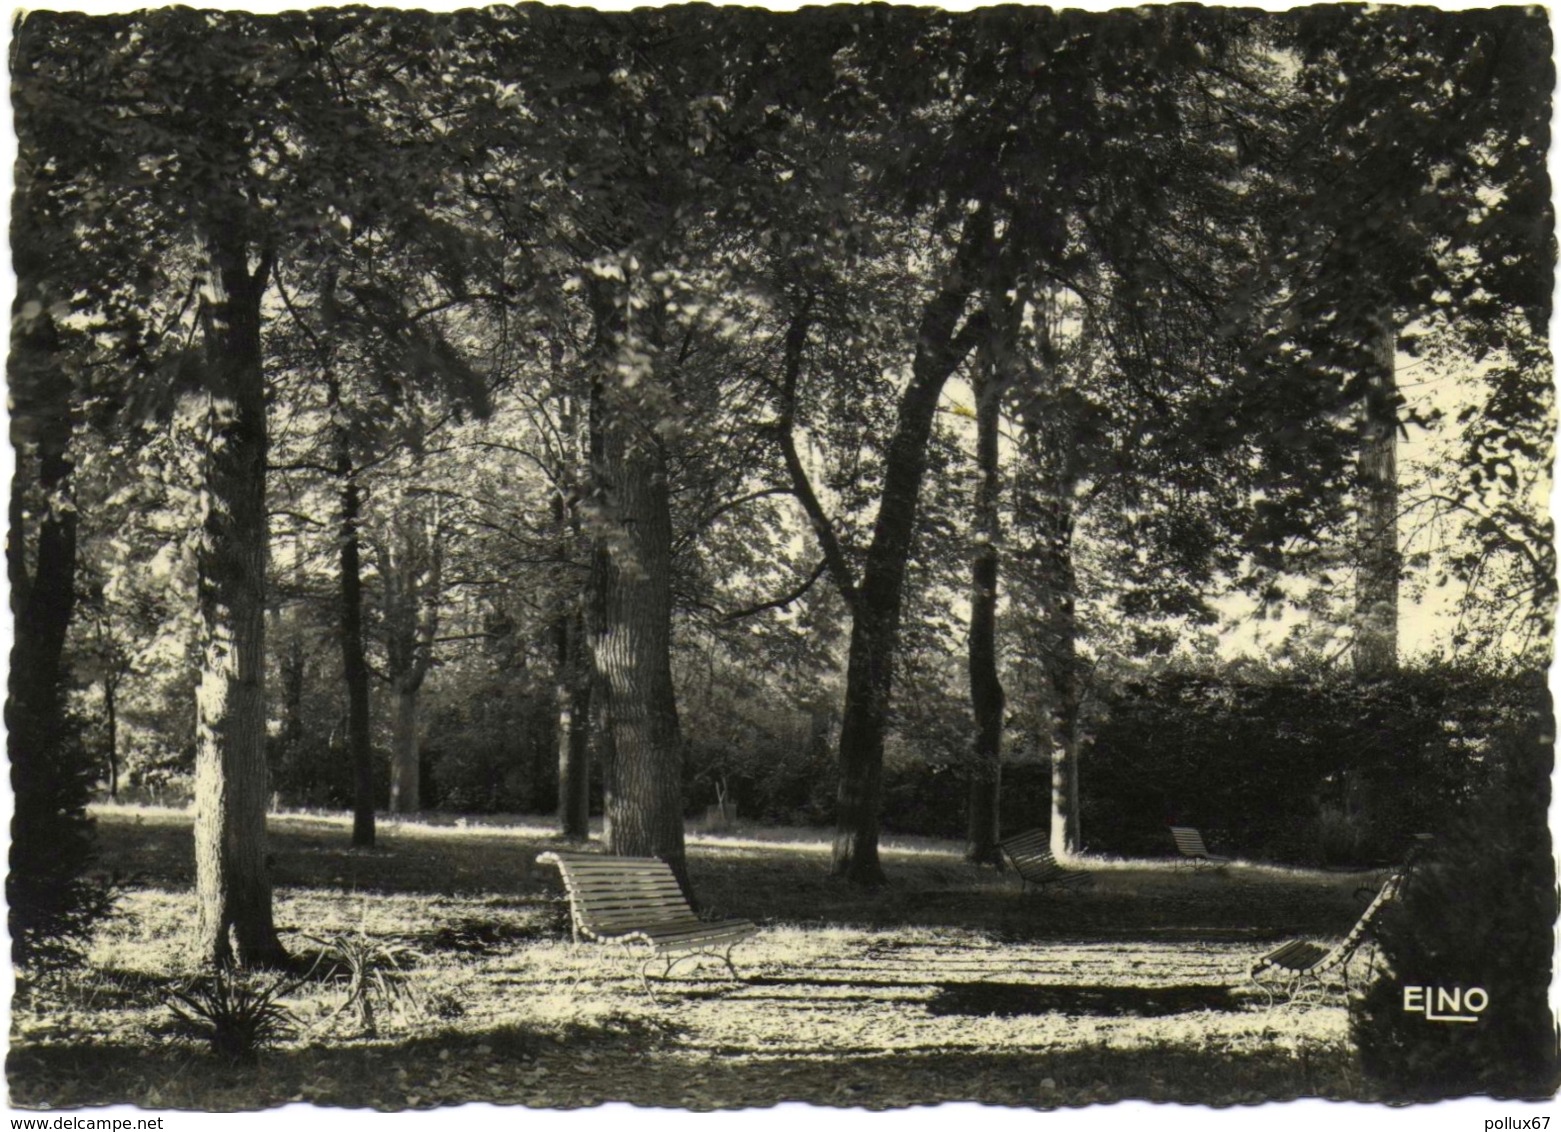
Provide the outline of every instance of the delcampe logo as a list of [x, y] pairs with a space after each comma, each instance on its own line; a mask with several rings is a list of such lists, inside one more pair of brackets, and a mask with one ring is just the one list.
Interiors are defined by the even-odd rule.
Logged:
[[1423, 1014], [1428, 1022], [1475, 1023], [1489, 1004], [1489, 996], [1481, 986], [1467, 988], [1405, 985], [1403, 999], [1403, 1011]]

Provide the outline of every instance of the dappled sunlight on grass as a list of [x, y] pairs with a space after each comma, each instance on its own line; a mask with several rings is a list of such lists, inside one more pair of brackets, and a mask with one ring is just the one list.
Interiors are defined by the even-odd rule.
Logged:
[[892, 884], [866, 893], [827, 874], [828, 839], [808, 830], [691, 837], [689, 871], [705, 914], [749, 916], [762, 928], [733, 952], [740, 980], [710, 959], [684, 963], [646, 995], [638, 960], [616, 947], [572, 943], [559, 876], [533, 859], [557, 841], [543, 824], [382, 823], [378, 849], [351, 850], [347, 819], [309, 814], [272, 815], [276, 924], [303, 969], [321, 949], [309, 939], [349, 932], [404, 946], [416, 1003], [384, 1011], [368, 1034], [342, 1008], [342, 988], [316, 968], [284, 1000], [300, 1022], [297, 1038], [264, 1057], [247, 1090], [171, 1030], [164, 994], [193, 974], [190, 814], [170, 809], [98, 807], [105, 854], [140, 881], [96, 935], [86, 977], [24, 988], [15, 1002], [10, 1077], [18, 1104], [132, 1103], [220, 1108], [309, 1100], [394, 1107], [477, 1100], [571, 1106], [613, 1099], [702, 1106], [810, 1099], [823, 1103], [878, 1104], [961, 1099], [1046, 1105], [1131, 1096], [1202, 1100], [1254, 1090], [1269, 1096], [1357, 1090], [1343, 1007], [1269, 1009], [1241, 982], [1262, 938], [1294, 932], [1336, 938], [1357, 914], [1350, 876], [1239, 866], [1200, 876], [1156, 862], [1083, 862], [1096, 883], [1081, 892], [1022, 892], [1014, 875], [965, 864], [954, 842], [889, 843], [883, 854]]

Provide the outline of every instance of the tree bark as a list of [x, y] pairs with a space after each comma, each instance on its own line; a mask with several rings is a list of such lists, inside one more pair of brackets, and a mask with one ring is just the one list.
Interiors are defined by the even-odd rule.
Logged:
[[[1079, 814], [1079, 745], [1078, 725], [1082, 696], [1082, 682], [1077, 654], [1076, 583], [1072, 552], [1074, 521], [1072, 503], [1073, 481], [1064, 469], [1050, 469], [1043, 490], [1029, 502], [1037, 532], [1030, 554], [1038, 606], [1037, 650], [1043, 674], [1048, 744], [1051, 757], [1051, 850], [1061, 858], [1082, 850]], [[1064, 458], [1038, 450], [1033, 455], [1037, 465]]]
[[652, 394], [658, 374], [640, 372], [644, 362], [634, 355], [648, 344], [631, 336], [629, 297], [605, 279], [593, 280], [593, 306], [597, 324], [592, 413], [593, 497], [606, 526], [597, 536], [597, 621], [590, 631], [596, 686], [611, 732], [610, 758], [604, 767], [605, 803], [604, 839], [609, 852], [621, 856], [653, 856], [666, 860], [688, 892], [682, 806], [682, 747], [671, 672], [671, 510], [665, 452], [657, 429], [667, 408]]
[[199, 630], [202, 667], [197, 699], [195, 839], [198, 955], [206, 964], [275, 965], [287, 959], [274, 927], [266, 848], [267, 769], [265, 760], [264, 619], [268, 527], [265, 496], [267, 434], [260, 336], [261, 302], [271, 267], [268, 258], [251, 274], [244, 245], [221, 238], [212, 244], [212, 295], [205, 310], [209, 371], [200, 536], [197, 548]]
[[571, 840], [586, 840], [589, 836], [589, 737], [590, 683], [589, 673], [582, 660], [584, 626], [579, 610], [571, 610], [559, 618], [555, 625], [557, 656], [556, 688], [558, 776], [557, 805], [560, 834]]
[[1399, 495], [1396, 467], [1396, 445], [1398, 429], [1395, 362], [1396, 332], [1391, 310], [1383, 310], [1374, 319], [1375, 338], [1361, 419], [1358, 461], [1359, 507], [1357, 522], [1357, 578], [1355, 608], [1356, 632], [1352, 654], [1353, 667], [1358, 678], [1369, 679], [1390, 675], [1397, 667], [1399, 577], [1401, 567], [1397, 530]]
[[362, 614], [362, 590], [360, 528], [361, 506], [360, 492], [343, 440], [338, 448], [337, 471], [341, 481], [340, 560], [340, 639], [347, 704], [347, 753], [353, 776], [354, 813], [352, 846], [371, 849], [376, 843], [376, 790], [370, 727], [369, 671], [366, 658]]
[[[556, 807], [560, 834], [567, 839], [583, 841], [589, 838], [590, 781], [591, 669], [586, 648], [585, 604], [590, 600], [571, 573], [564, 584], [575, 591], [564, 598], [564, 607], [554, 621], [557, 784]], [[561, 391], [560, 431], [564, 439], [556, 472], [558, 487], [553, 500], [553, 517], [561, 558], [568, 558], [581, 546], [577, 483], [582, 432], [576, 397]], [[555, 338], [550, 344], [551, 370], [555, 387], [564, 390], [563, 343]]]
[[281, 704], [280, 761], [285, 765], [293, 765], [299, 757], [304, 735], [303, 702], [306, 665], [300, 630], [296, 623], [289, 627], [277, 610], [272, 625], [273, 640], [278, 632], [286, 632], [285, 641], [279, 649], [278, 670], [281, 686]]
[[837, 798], [837, 827], [832, 856], [832, 872], [858, 885], [880, 885], [885, 881], [878, 850], [884, 742], [892, 687], [905, 572], [913, 540], [921, 484], [926, 464], [926, 450], [939, 397], [946, 381], [968, 353], [979, 334], [976, 317], [959, 328], [967, 299], [976, 288], [975, 268], [990, 245], [990, 218], [984, 209], [968, 216], [958, 253], [942, 288], [928, 303], [919, 326], [911, 379], [900, 401], [898, 421], [886, 454], [880, 504], [861, 582], [855, 593], [840, 744], [840, 780]]
[[[6, 715], [13, 772], [33, 754], [55, 749], [64, 732], [64, 648], [75, 605], [77, 515], [73, 506], [56, 506], [68, 488], [73, 467], [62, 442], [58, 448], [39, 446], [30, 455], [18, 444], [10, 510], [11, 528], [7, 551], [12, 600], [14, 634]], [[29, 571], [27, 559], [25, 511], [32, 484], [26, 480], [27, 465], [34, 465], [36, 490], [43, 503], [43, 515], [37, 526], [35, 558]]]
[[425, 516], [403, 507], [396, 509], [392, 527], [380, 545], [380, 574], [384, 588], [385, 638], [389, 682], [397, 697], [391, 761], [390, 808], [395, 813], [412, 813], [422, 808], [417, 706], [418, 693], [432, 664], [442, 590], [443, 535], [436, 521], [431, 529]]
[[994, 360], [988, 355], [975, 382], [977, 439], [976, 460], [978, 475], [974, 504], [970, 631], [968, 645], [969, 674], [975, 730], [968, 791], [966, 860], [1003, 867], [1000, 839], [1001, 764], [1005, 698], [998, 670], [996, 635], [1000, 529], [998, 502], [1001, 485], [998, 442], [1001, 383], [991, 369]]
[[396, 708], [393, 723], [391, 799], [391, 811], [398, 813], [413, 813], [421, 808], [420, 786], [419, 745], [417, 729], [418, 701], [418, 687], [403, 683], [396, 686]]
[[118, 792], [119, 770], [117, 752], [117, 679], [111, 676], [104, 680], [104, 699], [109, 775], [109, 793], [111, 800], [118, 801]]

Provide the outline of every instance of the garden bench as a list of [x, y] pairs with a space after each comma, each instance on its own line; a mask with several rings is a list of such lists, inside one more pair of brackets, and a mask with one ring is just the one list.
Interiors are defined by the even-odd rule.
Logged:
[[1188, 864], [1195, 868], [1201, 868], [1205, 866], [1222, 867], [1232, 863], [1230, 858], [1214, 855], [1209, 852], [1198, 829], [1191, 827], [1170, 826], [1170, 831], [1183, 863]]
[[642, 983], [650, 995], [647, 972], [654, 961], [666, 959], [661, 978], [668, 978], [673, 967], [684, 959], [704, 955], [722, 960], [734, 979], [741, 979], [729, 958], [733, 947], [759, 929], [746, 919], [700, 920], [692, 910], [668, 863], [656, 858], [617, 857], [593, 854], [547, 852], [537, 856], [537, 863], [558, 866], [570, 901], [572, 938], [622, 945], [630, 953], [637, 946], [647, 947], [650, 953], [639, 970]]
[[1094, 882], [1087, 872], [1067, 869], [1058, 864], [1051, 851], [1047, 831], [1037, 829], [1020, 834], [999, 843], [1001, 848], [1022, 880], [1021, 890], [1030, 883], [1040, 887], [1055, 883], [1066, 887]]
[[[1396, 896], [1405, 878], [1400, 874], [1389, 878], [1344, 939], [1333, 949], [1307, 940], [1291, 940], [1263, 954], [1253, 961], [1248, 972], [1249, 980], [1267, 995], [1270, 1007], [1275, 1003], [1275, 985], [1292, 1001], [1304, 987], [1314, 986], [1321, 996], [1326, 990], [1324, 977], [1335, 970], [1339, 973], [1344, 993], [1349, 990], [1349, 965], [1369, 936], [1373, 923], [1381, 908]], [[1263, 981], [1269, 974], [1275, 976], [1271, 983]]]

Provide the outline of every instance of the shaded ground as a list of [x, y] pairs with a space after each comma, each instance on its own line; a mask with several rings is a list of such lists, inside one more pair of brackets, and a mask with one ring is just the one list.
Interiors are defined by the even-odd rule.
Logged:
[[741, 983], [712, 963], [658, 985], [654, 1002], [640, 990], [637, 965], [611, 947], [571, 945], [557, 874], [532, 862], [551, 842], [543, 825], [386, 828], [375, 852], [349, 850], [345, 822], [295, 816], [272, 819], [278, 921], [290, 948], [307, 950], [303, 935], [357, 930], [414, 948], [419, 1007], [385, 1016], [376, 1035], [358, 1032], [329, 986], [309, 985], [286, 1000], [303, 1022], [301, 1034], [245, 1071], [226, 1068], [172, 1033], [162, 995], [188, 967], [190, 834], [185, 814], [108, 809], [99, 814], [105, 861], [143, 880], [95, 943], [90, 970], [54, 984], [22, 988], [14, 1005], [12, 1051], [6, 1067], [14, 1104], [39, 1107], [128, 1102], [150, 1107], [250, 1108], [298, 1100], [392, 1108], [481, 1100], [557, 1107], [617, 1100], [698, 1108], [771, 1104], [784, 1100], [877, 1107], [960, 1099], [1046, 1107], [1128, 1097], [1225, 1103], [1305, 1095], [1360, 1096], [1342, 1007], [1270, 1010], [1240, 986], [1246, 965], [1266, 940], [1294, 934], [1337, 939], [1359, 913], [1358, 877], [1243, 866], [1204, 875], [1150, 863], [1093, 866], [1096, 884], [1085, 892], [1021, 894], [1016, 879], [963, 864], [953, 843], [886, 844], [891, 888], [865, 895], [827, 877], [825, 843], [745, 837], [695, 839], [690, 872], [707, 911], [756, 919], [764, 929], [735, 952]]

